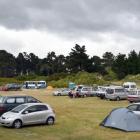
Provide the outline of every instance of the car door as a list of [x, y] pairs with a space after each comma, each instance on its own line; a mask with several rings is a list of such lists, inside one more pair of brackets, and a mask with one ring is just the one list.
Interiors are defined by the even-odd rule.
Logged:
[[6, 109], [6, 111], [10, 111], [11, 110], [18, 105], [16, 105], [16, 101], [15, 97], [9, 97], [7, 98], [6, 99], [4, 105]]
[[16, 106], [23, 104], [26, 102], [26, 98], [24, 97], [16, 97]]
[[22, 116], [24, 124], [37, 124], [43, 122], [46, 118], [46, 116], [45, 116], [47, 113], [46, 114], [47, 108], [46, 109], [42, 109], [43, 107], [41, 109], [40, 105], [34, 105], [30, 107], [23, 111]]

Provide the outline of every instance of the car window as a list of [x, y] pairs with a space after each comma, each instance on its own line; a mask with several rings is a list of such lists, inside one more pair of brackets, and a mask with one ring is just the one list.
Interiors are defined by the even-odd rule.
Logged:
[[106, 90], [107, 94], [113, 94], [114, 92], [114, 90], [112, 89], [108, 89]]
[[124, 88], [129, 88], [129, 85], [124, 85]]
[[38, 108], [37, 107], [36, 105], [34, 106], [29, 107], [23, 112], [28, 111], [30, 113], [36, 112]]
[[139, 105], [131, 105], [127, 107], [128, 109], [132, 111], [136, 111], [138, 106]]
[[28, 97], [27, 100], [28, 103], [37, 103], [40, 102], [36, 99], [32, 97]]
[[32, 106], [26, 109], [24, 112], [27, 111], [30, 113], [41, 111], [48, 110], [47, 106], [43, 105], [36, 105]]
[[16, 103], [25, 103], [25, 98], [23, 97], [20, 97], [16, 98]]
[[120, 89], [122, 88], [118, 89], [115, 89], [115, 92], [124, 92], [124, 89]]
[[136, 86], [135, 85], [131, 85], [131, 88], [136, 88]]
[[37, 107], [37, 111], [41, 111], [48, 110], [48, 107], [45, 105], [38, 105]]
[[3, 101], [3, 97], [1, 95], [0, 97], [0, 103], [4, 102]]
[[138, 91], [138, 95], [140, 95], [140, 91]]
[[15, 103], [15, 98], [8, 98], [6, 102], [7, 103]]
[[130, 90], [129, 95], [137, 95], [137, 91], [131, 91]]
[[82, 91], [87, 91], [88, 89], [87, 88], [83, 88]]

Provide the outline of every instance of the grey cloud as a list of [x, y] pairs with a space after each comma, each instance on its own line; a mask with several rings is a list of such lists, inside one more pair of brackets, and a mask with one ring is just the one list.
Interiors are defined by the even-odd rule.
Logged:
[[8, 28], [16, 29], [20, 30], [32, 28], [45, 29], [58, 34], [75, 36], [93, 34], [101, 32], [101, 33], [108, 32], [117, 32], [126, 36], [139, 37], [140, 27], [139, 28], [140, 18], [140, 0], [13, 0], [0, 0], [0, 24]]

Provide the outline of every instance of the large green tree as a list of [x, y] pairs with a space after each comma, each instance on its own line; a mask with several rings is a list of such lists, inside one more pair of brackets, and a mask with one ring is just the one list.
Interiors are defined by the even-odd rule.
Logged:
[[89, 62], [89, 57], [86, 53], [86, 51], [85, 46], [81, 46], [77, 44], [76, 44], [74, 48], [71, 49], [71, 53], [70, 51], [68, 58], [67, 56], [68, 61], [67, 59], [68, 66], [67, 64], [68, 68], [68, 70], [71, 72], [86, 71], [88, 70], [90, 61]]
[[139, 57], [137, 53], [133, 50], [134, 51], [131, 51], [128, 55], [127, 64], [127, 68], [128, 74], [138, 74], [139, 72], [139, 66], [140, 68], [139, 61]]
[[105, 67], [112, 67], [114, 60], [115, 57], [112, 52], [105, 52], [103, 55], [103, 62]]
[[116, 57], [113, 64], [112, 68], [114, 71], [115, 73], [116, 71], [116, 75], [117, 74], [119, 79], [120, 79], [124, 78], [127, 74], [127, 59], [125, 54], [121, 54], [119, 53]]
[[11, 77], [15, 76], [16, 72], [16, 64], [15, 57], [11, 54], [4, 50], [0, 50], [0, 76], [3, 77]]

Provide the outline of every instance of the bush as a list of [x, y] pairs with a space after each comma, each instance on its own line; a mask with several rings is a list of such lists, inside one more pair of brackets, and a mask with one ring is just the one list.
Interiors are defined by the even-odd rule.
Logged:
[[20, 81], [26, 81], [33, 80], [38, 76], [31, 74], [33, 75], [25, 75], [16, 77], [17, 80]]

